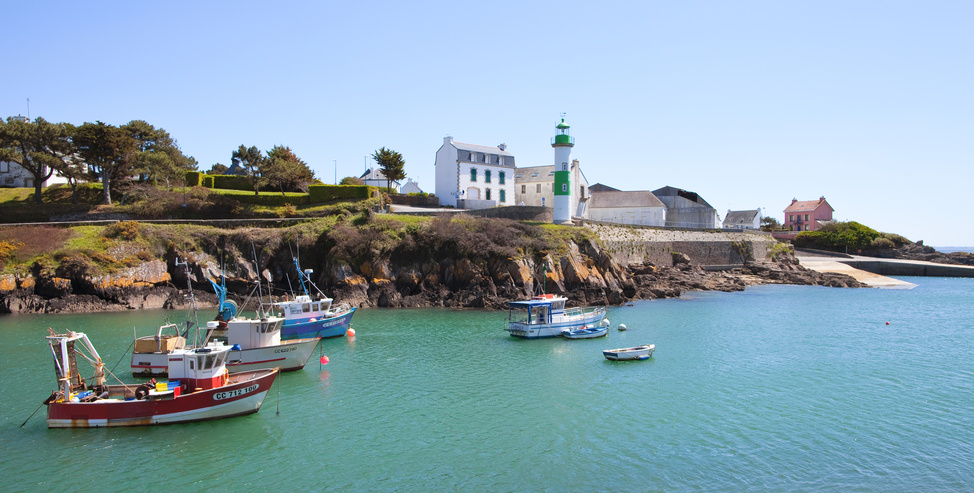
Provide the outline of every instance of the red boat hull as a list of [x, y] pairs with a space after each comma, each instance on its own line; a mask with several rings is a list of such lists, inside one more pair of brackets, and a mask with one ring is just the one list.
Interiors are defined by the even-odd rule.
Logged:
[[215, 388], [196, 391], [189, 389], [180, 396], [173, 392], [152, 393], [149, 398], [142, 400], [123, 400], [126, 396], [133, 395], [134, 386], [109, 386], [110, 398], [97, 400], [93, 402], [52, 402], [48, 404], [48, 428], [84, 428], [158, 425], [217, 419], [249, 414], [257, 412], [279, 372], [277, 368], [268, 370], [259, 370], [230, 375], [228, 384]]

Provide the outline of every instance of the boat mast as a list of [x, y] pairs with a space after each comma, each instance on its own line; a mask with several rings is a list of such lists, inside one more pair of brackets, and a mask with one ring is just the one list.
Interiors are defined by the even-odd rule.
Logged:
[[191, 327], [189, 326], [191, 322], [195, 322], [196, 331], [196, 335], [194, 339], [194, 346], [199, 347], [204, 344], [201, 340], [198, 317], [198, 313], [191, 282], [190, 274], [187, 261], [180, 262], [177, 256], [175, 262], [175, 266], [178, 267], [182, 266], [184, 269], [189, 293], [186, 298], [190, 301], [193, 316], [193, 320], [189, 320], [187, 316], [187, 327], [186, 331], [187, 335]]

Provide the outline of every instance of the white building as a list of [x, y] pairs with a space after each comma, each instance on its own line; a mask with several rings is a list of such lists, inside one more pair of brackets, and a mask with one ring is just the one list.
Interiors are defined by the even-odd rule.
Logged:
[[[515, 172], [515, 197], [517, 205], [553, 207], [554, 194], [553, 190], [555, 173], [555, 165], [517, 168]], [[572, 161], [570, 173], [571, 193], [570, 203], [573, 217], [587, 218], [587, 207], [589, 195], [589, 185], [585, 176], [580, 167], [578, 159]]]
[[[33, 174], [19, 164], [15, 162], [0, 161], [0, 186], [9, 187], [13, 187], [34, 188], [35, 184]], [[55, 171], [41, 186], [46, 187], [58, 184], [62, 184], [69, 183], [67, 179]], [[45, 174], [48, 169], [44, 167]]]
[[666, 206], [650, 191], [602, 191], [600, 192], [592, 192], [588, 204], [588, 218], [592, 220], [622, 224], [648, 226], [664, 226], [666, 221]]
[[450, 206], [469, 209], [477, 209], [501, 206], [514, 205], [514, 182], [515, 160], [513, 155], [507, 151], [505, 144], [491, 147], [454, 142], [452, 137], [447, 136], [436, 154], [435, 161], [435, 194], [441, 206]]
[[412, 178], [407, 178], [407, 183], [403, 185], [400, 190], [400, 194], [423, 193], [417, 182], [413, 181]]
[[759, 207], [755, 210], [750, 210], [734, 211], [728, 210], [723, 222], [723, 229], [750, 229], [757, 230], [761, 228], [761, 223], [763, 216]]
[[371, 167], [362, 174], [360, 178], [364, 183], [366, 185], [378, 187], [384, 191], [388, 188], [395, 193], [400, 193], [401, 187], [401, 183], [397, 181], [388, 181], [383, 173], [379, 169]]

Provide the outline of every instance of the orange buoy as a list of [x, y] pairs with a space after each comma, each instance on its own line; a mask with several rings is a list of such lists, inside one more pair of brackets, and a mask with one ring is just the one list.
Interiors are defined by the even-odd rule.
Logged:
[[889, 323], [887, 320], [886, 325], [890, 325], [890, 321]]
[[320, 363], [323, 365], [327, 365], [329, 363], [329, 359], [327, 356], [323, 355], [320, 359]]
[[347, 331], [347, 337], [349, 337], [350, 338], [355, 337], [355, 331], [353, 328], [349, 328]]

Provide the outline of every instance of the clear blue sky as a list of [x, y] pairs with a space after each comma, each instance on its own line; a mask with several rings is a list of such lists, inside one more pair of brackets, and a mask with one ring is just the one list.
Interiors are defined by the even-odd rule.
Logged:
[[241, 144], [266, 150], [277, 144], [290, 146], [328, 184], [345, 176], [362, 174], [366, 157], [383, 145], [403, 153], [407, 175], [434, 191], [434, 154], [447, 134], [462, 142], [484, 145], [506, 143], [520, 166], [552, 164], [550, 140], [562, 111], [577, 141], [573, 153], [589, 180], [628, 190], [651, 190], [668, 185], [697, 192], [718, 210], [762, 208], [780, 220], [792, 197], [808, 201], [825, 195], [841, 220], [853, 220], [935, 246], [974, 245], [971, 192], [974, 179], [974, 1], [844, 1], [446, 2], [6, 2], [3, 8], [6, 73], [0, 86], [0, 116], [26, 114], [30, 98], [30, 116], [77, 124], [98, 120], [117, 125], [139, 118], [167, 130], [204, 170], [217, 163], [229, 164], [231, 152]]

